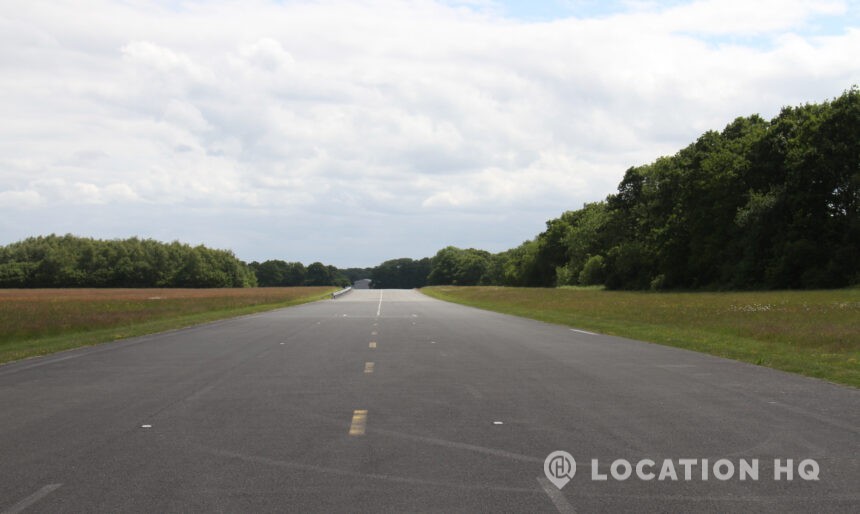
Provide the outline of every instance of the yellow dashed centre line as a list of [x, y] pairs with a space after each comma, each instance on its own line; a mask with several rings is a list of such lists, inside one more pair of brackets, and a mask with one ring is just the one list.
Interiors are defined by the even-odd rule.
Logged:
[[355, 410], [353, 415], [349, 433], [350, 436], [361, 436], [365, 435], [368, 410]]
[[364, 373], [373, 373], [374, 369], [374, 363], [372, 362], [366, 362], [365, 364]]
[[369, 344], [369, 348], [374, 349], [377, 347], [377, 342], [370, 342]]

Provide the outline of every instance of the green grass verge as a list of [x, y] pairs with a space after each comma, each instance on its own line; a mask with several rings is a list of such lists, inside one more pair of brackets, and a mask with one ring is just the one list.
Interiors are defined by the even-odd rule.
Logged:
[[593, 331], [693, 350], [853, 386], [860, 387], [860, 290], [801, 291], [693, 293], [618, 292], [595, 289], [556, 289], [438, 286], [421, 289], [423, 293], [434, 298], [494, 311]]
[[[287, 294], [274, 295], [275, 289], [260, 289], [260, 296], [243, 295], [239, 298], [227, 296], [218, 296], [218, 290], [207, 290], [204, 296], [181, 298], [169, 298], [164, 302], [155, 303], [128, 299], [64, 300], [61, 293], [53, 299], [23, 302], [0, 302], [0, 318], [10, 318], [17, 314], [56, 316], [58, 311], [67, 315], [49, 318], [54, 321], [61, 319], [61, 323], [44, 322], [37, 328], [26, 326], [24, 317], [19, 318], [20, 323], [16, 326], [8, 324], [0, 329], [0, 364], [26, 358], [45, 355], [65, 350], [193, 326], [219, 320], [308, 303], [328, 298], [337, 288], [315, 287], [311, 288], [295, 288]], [[111, 313], [94, 321], [91, 317]]]

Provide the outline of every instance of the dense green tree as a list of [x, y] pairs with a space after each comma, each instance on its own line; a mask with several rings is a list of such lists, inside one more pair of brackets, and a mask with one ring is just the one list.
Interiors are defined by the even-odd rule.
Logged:
[[582, 285], [594, 285], [603, 284], [606, 279], [606, 272], [605, 259], [600, 255], [595, 255], [590, 257], [585, 263], [582, 269], [578, 275], [578, 283]]
[[330, 285], [338, 286], [344, 288], [352, 285], [352, 283], [347, 276], [334, 266], [327, 266], [328, 272], [330, 279]]
[[455, 280], [456, 272], [458, 264], [458, 257], [461, 250], [453, 246], [449, 246], [438, 251], [431, 261], [431, 272], [428, 277], [428, 284], [434, 285], [453, 284]]
[[486, 251], [474, 249], [462, 249], [450, 246], [436, 252], [438, 253], [430, 261], [431, 270], [427, 278], [427, 284], [475, 285], [489, 283], [488, 272], [490, 268], [491, 254]]
[[257, 278], [258, 285], [262, 287], [268, 287], [283, 286], [285, 281], [285, 276], [287, 269], [287, 263], [281, 260], [270, 260], [260, 263], [255, 261], [248, 265], [254, 272]]
[[311, 286], [317, 286], [330, 285], [332, 280], [329, 268], [320, 262], [314, 262], [307, 267], [304, 285]]
[[427, 258], [416, 260], [409, 258], [400, 258], [386, 261], [372, 269], [371, 275], [372, 285], [375, 289], [390, 288], [404, 289], [419, 288], [427, 284], [427, 280], [431, 270], [431, 260]]
[[281, 285], [285, 287], [294, 287], [303, 285], [305, 282], [307, 272], [305, 266], [299, 262], [287, 262], [285, 267], [283, 269], [283, 279]]
[[[566, 213], [560, 219], [566, 224], [563, 242], [565, 249], [564, 257], [565, 261], [556, 264], [556, 285], [589, 285], [593, 283], [583, 284], [581, 277], [586, 263], [594, 257], [600, 257], [600, 263], [605, 259], [598, 254], [607, 250], [611, 233], [609, 226], [610, 219], [606, 202], [597, 202], [584, 205], [583, 209]], [[594, 280], [594, 275], [589, 273], [590, 280]]]

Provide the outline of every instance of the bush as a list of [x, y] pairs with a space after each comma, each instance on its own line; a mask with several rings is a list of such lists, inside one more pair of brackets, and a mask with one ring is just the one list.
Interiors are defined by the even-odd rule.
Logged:
[[599, 285], [604, 283], [606, 278], [606, 268], [605, 259], [600, 255], [596, 255], [588, 258], [578, 278], [581, 285]]

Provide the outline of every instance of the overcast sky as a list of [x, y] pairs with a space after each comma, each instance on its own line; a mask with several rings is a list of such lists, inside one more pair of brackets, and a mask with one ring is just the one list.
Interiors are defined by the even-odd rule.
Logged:
[[321, 261], [341, 267], [375, 265], [388, 258], [430, 256], [447, 244], [500, 252], [542, 232], [546, 220], [613, 192], [626, 169], [678, 151], [708, 129], [720, 130], [735, 117], [758, 113], [770, 119], [784, 106], [831, 99], [860, 81], [860, 7], [857, 2], [776, 0], [646, 1], [276, 1], [0, 1], [0, 246], [34, 235], [70, 233], [99, 238], [145, 237], [232, 249], [243, 260]]

